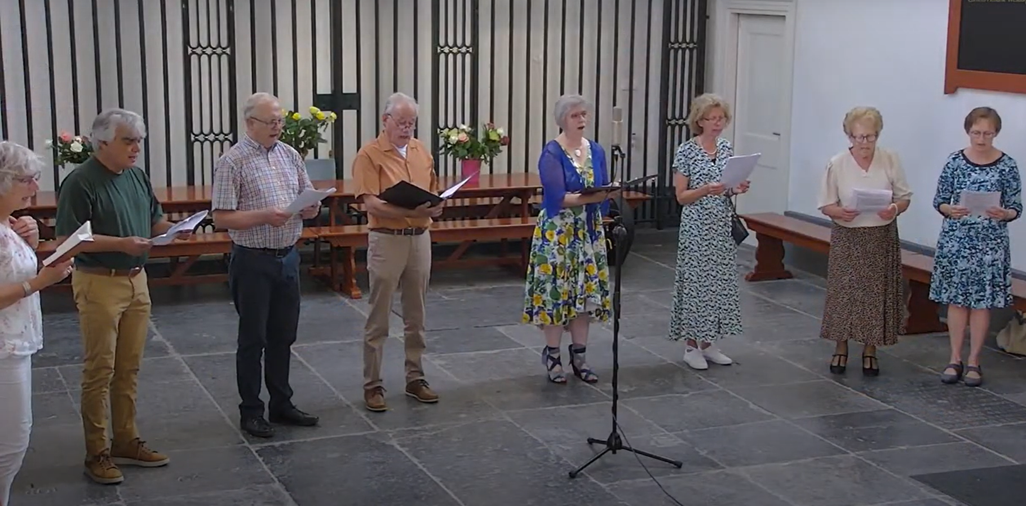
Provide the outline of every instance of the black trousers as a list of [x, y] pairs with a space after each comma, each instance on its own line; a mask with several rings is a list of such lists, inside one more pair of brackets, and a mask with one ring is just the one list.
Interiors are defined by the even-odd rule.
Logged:
[[293, 407], [291, 400], [293, 393], [289, 383], [291, 347], [296, 341], [300, 310], [299, 253], [295, 247], [278, 250], [253, 249], [234, 245], [229, 266], [229, 285], [239, 318], [236, 360], [236, 376], [241, 399], [240, 410], [241, 417], [264, 416], [264, 402], [260, 399], [261, 385], [261, 357], [263, 356], [263, 377], [269, 393], [269, 412], [279, 412]]

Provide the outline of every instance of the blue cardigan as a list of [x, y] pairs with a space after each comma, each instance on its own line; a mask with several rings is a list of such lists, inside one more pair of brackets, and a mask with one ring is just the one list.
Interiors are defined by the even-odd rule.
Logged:
[[[549, 218], [555, 217], [562, 208], [562, 203], [566, 193], [578, 192], [584, 189], [584, 181], [570, 159], [556, 140], [551, 140], [544, 147], [538, 163], [539, 174], [541, 179], [543, 196], [542, 204]], [[594, 175], [594, 187], [608, 185], [608, 172], [605, 151], [597, 142], [589, 141]], [[603, 216], [608, 213], [609, 200], [596, 204], [586, 204], [589, 221], [589, 226], [593, 222], [596, 212]]]

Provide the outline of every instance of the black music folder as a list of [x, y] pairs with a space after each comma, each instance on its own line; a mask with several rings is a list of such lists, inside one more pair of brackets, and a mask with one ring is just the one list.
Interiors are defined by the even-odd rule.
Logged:
[[584, 195], [615, 190], [623, 188], [627, 188], [657, 178], [659, 174], [655, 174], [637, 178], [633, 180], [621, 183], [614, 183], [598, 187], [585, 188], [578, 193]]
[[444, 200], [443, 198], [406, 181], [401, 181], [382, 192], [378, 197], [385, 202], [401, 207], [409, 209], [414, 209], [426, 203], [430, 203], [430, 206], [436, 206]]

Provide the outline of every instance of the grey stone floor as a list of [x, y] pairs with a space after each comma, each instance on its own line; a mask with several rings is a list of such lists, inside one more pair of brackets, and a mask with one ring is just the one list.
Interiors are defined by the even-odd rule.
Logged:
[[[34, 360], [34, 428], [30, 451], [15, 485], [12, 506], [59, 505], [475, 505], [671, 505], [632, 454], [606, 456], [575, 481], [566, 473], [592, 456], [585, 437], [605, 437], [610, 430], [611, 330], [594, 327], [589, 357], [602, 379], [594, 388], [573, 379], [565, 387], [546, 383], [539, 357], [541, 338], [536, 330], [518, 324], [522, 283], [518, 275], [498, 270], [436, 271], [430, 297], [428, 378], [443, 398], [437, 406], [420, 405], [402, 395], [402, 344], [398, 336], [388, 341], [385, 366], [390, 412], [375, 414], [362, 410], [360, 336], [366, 304], [337, 297], [314, 282], [307, 282], [299, 344], [294, 348], [293, 381], [297, 406], [321, 416], [320, 428], [283, 430], [271, 441], [253, 440], [239, 433], [233, 354], [237, 319], [224, 286], [155, 289], [152, 331], [140, 381], [139, 424], [149, 444], [172, 455], [166, 469], [125, 469], [127, 480], [117, 487], [89, 483], [81, 471], [83, 444], [77, 409], [81, 354], [76, 318], [66, 294], [46, 297], [45, 348]], [[823, 280], [807, 274], [793, 280], [751, 284], [741, 281], [746, 334], [724, 341], [722, 347], [739, 363], [697, 374], [681, 364], [682, 345], [665, 340], [675, 251], [674, 232], [642, 234], [625, 269], [620, 422], [632, 445], [684, 461], [681, 471], [651, 460], [642, 461], [666, 490], [685, 504], [736, 505], [876, 505], [937, 506], [956, 503], [908, 477], [919, 474], [1026, 463], [1026, 361], [994, 351], [985, 354], [986, 387], [942, 386], [936, 372], [947, 360], [945, 335], [911, 337], [881, 354], [882, 376], [862, 378], [856, 346], [848, 375], [834, 378], [827, 370], [831, 346], [816, 338], [824, 297]], [[744, 251], [738, 270], [741, 274], [751, 262], [751, 251]], [[395, 316], [392, 335], [401, 336], [401, 318]]]

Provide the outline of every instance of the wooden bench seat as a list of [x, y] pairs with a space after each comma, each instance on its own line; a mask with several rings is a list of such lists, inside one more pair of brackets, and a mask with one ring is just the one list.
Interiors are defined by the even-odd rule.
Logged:
[[[503, 197], [464, 197], [462, 198], [451, 198], [446, 204], [447, 207], [458, 208], [492, 208], [502, 203]], [[636, 207], [639, 203], [652, 198], [644, 193], [636, 191], [624, 191], [624, 199], [630, 207]], [[532, 197], [529, 201], [530, 204], [535, 205], [541, 204], [543, 197], [539, 194]], [[353, 203], [352, 208], [361, 212], [365, 212], [365, 206], [361, 203]]]
[[[432, 243], [461, 243], [447, 258], [434, 260], [434, 265], [439, 267], [493, 265], [511, 265], [526, 269], [527, 261], [526, 242], [517, 257], [506, 256], [505, 246], [499, 257], [477, 258], [470, 259], [462, 257], [472, 243], [514, 239], [530, 239], [536, 225], [533, 217], [505, 218], [472, 219], [434, 222], [430, 229]], [[362, 296], [355, 280], [357, 269], [355, 258], [355, 249], [367, 246], [370, 229], [367, 225], [342, 225], [329, 227], [312, 227], [308, 229], [320, 240], [330, 245], [330, 264], [326, 273], [320, 268], [314, 273], [328, 276], [332, 288], [346, 294], [355, 299]], [[341, 251], [343, 259], [337, 257]]]
[[[825, 254], [829, 253], [831, 232], [830, 227], [774, 213], [759, 213], [741, 216], [750, 230], [755, 233], [757, 241], [756, 264], [752, 271], [746, 274], [745, 279], [750, 282], [785, 279], [794, 277], [784, 266], [784, 242]], [[917, 334], [947, 331], [946, 326], [938, 318], [938, 305], [928, 297], [933, 267], [933, 257], [902, 249], [902, 276], [909, 281], [908, 316], [906, 334]], [[1016, 279], [1012, 281], [1016, 309], [1026, 310], [1026, 281]]]

